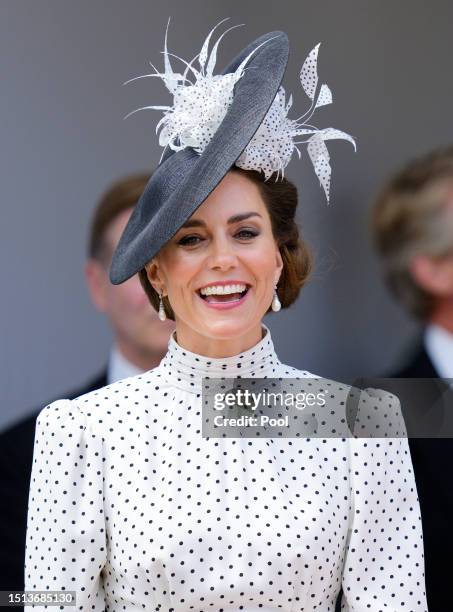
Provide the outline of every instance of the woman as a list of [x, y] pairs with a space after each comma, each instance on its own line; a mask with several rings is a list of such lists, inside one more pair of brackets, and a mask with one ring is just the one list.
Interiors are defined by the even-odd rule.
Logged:
[[[299, 610], [333, 611], [342, 585], [344, 610], [426, 610], [423, 574], [423, 547], [418, 502], [406, 439], [353, 440], [345, 438], [263, 439], [202, 437], [202, 379], [313, 377], [280, 363], [262, 316], [293, 304], [309, 273], [310, 259], [294, 222], [298, 194], [290, 181], [265, 181], [265, 176], [284, 170], [288, 133], [310, 131], [312, 158], [328, 195], [328, 169], [314, 152], [323, 153], [322, 142], [334, 133], [290, 124], [282, 110], [282, 79], [288, 51], [286, 36], [274, 32], [255, 41], [235, 59], [215, 85], [222, 94], [212, 103], [212, 64], [203, 45], [196, 84], [184, 85], [186, 76], [173, 73], [166, 54], [165, 82], [173, 91], [176, 106], [167, 108], [164, 143], [170, 147], [139, 202], [116, 251], [111, 270], [112, 281], [118, 284], [138, 272], [151, 302], [162, 318], [173, 317], [177, 326], [164, 359], [157, 368], [74, 400], [61, 400], [44, 409], [38, 418], [30, 498], [25, 576], [27, 590], [75, 589], [78, 610]], [[199, 123], [188, 130], [178, 102], [199, 114]], [[303, 80], [316, 108], [317, 99], [308, 79]], [[313, 78], [313, 54], [304, 65]], [[220, 101], [227, 99], [225, 114], [217, 113]], [[211, 109], [210, 121], [203, 120], [206, 107]], [[180, 95], [179, 87], [194, 87]]]

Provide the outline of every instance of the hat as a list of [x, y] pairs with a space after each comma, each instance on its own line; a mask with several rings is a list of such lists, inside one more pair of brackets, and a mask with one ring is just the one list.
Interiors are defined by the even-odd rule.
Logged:
[[[300, 154], [293, 136], [309, 135], [308, 150], [316, 171], [328, 198], [328, 182], [330, 178], [330, 168], [324, 140], [331, 138], [346, 138], [355, 144], [350, 136], [332, 128], [321, 130], [305, 123], [287, 119], [286, 114], [291, 105], [291, 98], [286, 104], [284, 91], [281, 85], [289, 54], [289, 43], [285, 33], [278, 31], [265, 34], [248, 45], [227, 67], [221, 75], [213, 75], [218, 45], [223, 35], [216, 41], [208, 57], [208, 47], [214, 28], [207, 37], [199, 54], [186, 66], [183, 74], [174, 72], [171, 65], [166, 33], [164, 54], [165, 72], [148, 75], [161, 77], [174, 98], [174, 105], [165, 107], [148, 106], [138, 110], [151, 109], [164, 110], [164, 115], [156, 128], [161, 130], [159, 141], [165, 148], [161, 161], [150, 179], [131, 216], [114, 253], [110, 269], [110, 279], [113, 284], [120, 284], [142, 269], [160, 250], [192, 215], [221, 181], [234, 164], [246, 169], [258, 169], [263, 171], [267, 178], [275, 172], [281, 175], [294, 150]], [[301, 81], [305, 91], [312, 98], [311, 115], [315, 108], [331, 101], [331, 95], [327, 85], [322, 85], [316, 98], [317, 84], [316, 63], [319, 44], [306, 59], [301, 74]], [[199, 61], [200, 71], [192, 67], [195, 59]], [[189, 74], [196, 78], [195, 82], [189, 81]]]

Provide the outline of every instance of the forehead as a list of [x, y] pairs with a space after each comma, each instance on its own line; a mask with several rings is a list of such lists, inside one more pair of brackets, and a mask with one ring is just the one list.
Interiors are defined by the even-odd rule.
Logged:
[[264, 217], [267, 212], [265, 204], [261, 196], [258, 186], [249, 179], [241, 174], [234, 172], [229, 172], [222, 180], [219, 184], [192, 216], [191, 219], [207, 220], [210, 219], [224, 219], [231, 216], [231, 215], [254, 211], [259, 213]]

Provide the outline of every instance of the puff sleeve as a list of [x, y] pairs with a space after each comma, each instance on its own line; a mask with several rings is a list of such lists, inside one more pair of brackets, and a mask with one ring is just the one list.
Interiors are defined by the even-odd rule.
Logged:
[[[341, 610], [345, 612], [375, 612], [387, 610], [394, 612], [427, 612], [424, 573], [423, 538], [419, 504], [407, 437], [350, 439], [350, 474], [351, 514], [342, 580], [343, 593]], [[394, 419], [394, 427], [405, 434], [404, 420], [402, 419], [399, 399], [393, 395], [383, 392], [375, 397], [376, 409], [387, 409]]]
[[[59, 400], [43, 409], [37, 418], [28, 508], [25, 565], [25, 590], [76, 590], [76, 606], [71, 609], [87, 611], [104, 611], [104, 591], [101, 572], [106, 560], [106, 539], [103, 502], [103, 456], [102, 437], [95, 432], [87, 416], [70, 400]], [[25, 610], [55, 609], [55, 606], [37, 605], [25, 605]]]

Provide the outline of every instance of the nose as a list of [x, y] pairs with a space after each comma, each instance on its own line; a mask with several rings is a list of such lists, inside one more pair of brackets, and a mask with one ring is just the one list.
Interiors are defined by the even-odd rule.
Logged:
[[209, 265], [212, 269], [223, 270], [227, 270], [237, 266], [237, 255], [234, 248], [227, 236], [217, 236], [212, 239], [211, 248], [211, 252], [209, 258]]

